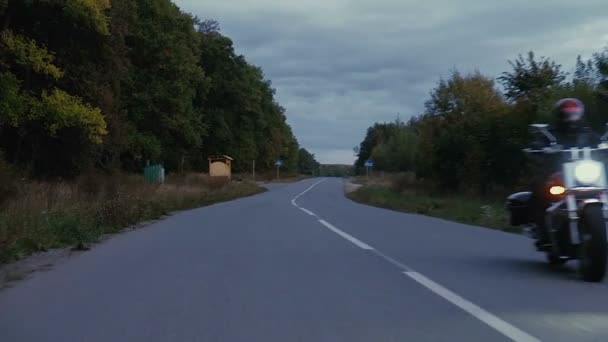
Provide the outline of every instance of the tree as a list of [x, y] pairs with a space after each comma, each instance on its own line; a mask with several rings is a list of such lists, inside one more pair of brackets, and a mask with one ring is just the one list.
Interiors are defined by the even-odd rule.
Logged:
[[211, 21], [206, 21], [198, 23], [198, 31], [201, 37], [202, 47], [200, 54], [200, 63], [206, 72], [207, 79], [205, 105], [204, 111], [209, 132], [203, 142], [203, 154], [229, 154], [235, 158], [235, 171], [243, 171], [248, 169], [248, 163], [243, 161], [256, 160], [256, 165], [262, 170], [271, 170], [274, 166], [274, 162], [278, 159], [284, 160], [286, 169], [291, 172], [297, 171], [298, 163], [298, 144], [292, 131], [286, 121], [285, 110], [274, 99], [275, 92], [270, 82], [264, 78], [263, 71], [258, 67], [249, 64], [244, 57], [235, 53], [232, 40], [220, 33], [218, 23]]
[[511, 72], [504, 72], [498, 79], [505, 88], [505, 95], [508, 100], [513, 101], [527, 101], [535, 105], [540, 106], [544, 101], [548, 94], [556, 88], [562, 86], [567, 74], [561, 70], [561, 66], [548, 58], [542, 57], [537, 61], [533, 52], [529, 51], [526, 60], [521, 55], [514, 61], [508, 61], [513, 69]]
[[573, 77], [573, 84], [583, 84], [590, 85], [594, 87], [598, 84], [598, 76], [597, 71], [594, 64], [592, 60], [585, 61], [584, 62], [579, 54], [576, 61], [576, 68]]
[[[105, 1], [66, 1], [35, 3], [31, 1], [5, 1], [0, 10], [2, 14], [2, 30], [0, 34], [0, 87], [3, 94], [0, 105], [5, 109], [0, 115], [0, 129], [2, 133], [0, 144], [10, 162], [30, 169], [33, 174], [54, 176], [74, 174], [82, 165], [81, 161], [98, 145], [102, 143], [102, 138], [107, 132], [106, 122], [100, 109], [90, 105], [81, 98], [63, 90], [65, 73], [59, 65], [62, 61], [62, 50], [49, 38], [59, 31], [68, 37], [79, 33], [93, 37], [100, 37], [107, 33], [107, 19], [103, 13], [110, 5]], [[54, 30], [45, 30], [45, 26], [57, 24]]]
[[528, 125], [533, 122], [551, 120], [550, 113], [553, 105], [559, 98], [574, 97], [582, 100], [586, 107], [586, 117], [590, 125], [598, 131], [603, 130], [608, 118], [608, 48], [586, 61], [578, 57], [572, 81], [566, 82], [561, 66], [542, 56], [538, 61], [531, 52], [525, 60], [522, 56], [510, 64], [514, 69], [498, 78], [506, 90], [504, 95], [496, 88], [492, 79], [477, 72], [464, 75], [454, 69], [449, 78], [440, 80], [431, 92], [423, 113], [418, 116], [412, 116], [407, 123], [377, 123], [368, 128], [364, 139], [355, 150], [358, 155], [355, 165], [361, 170], [365, 160], [371, 158], [375, 160], [375, 169], [394, 172], [414, 170], [417, 178], [429, 181], [441, 189], [473, 191], [482, 194], [490, 194], [496, 190], [526, 182], [525, 176], [529, 166], [522, 150], [530, 140]]
[[354, 170], [353, 166], [349, 165], [333, 164], [321, 164], [320, 167], [320, 176], [325, 177], [348, 177], [354, 175]]
[[286, 121], [286, 112], [277, 102], [270, 81], [265, 79], [262, 69], [248, 63], [244, 56], [236, 54], [231, 39], [219, 32], [219, 24], [212, 20], [202, 21], [182, 11], [170, 0], [52, 0], [0, 0], [0, 152], [22, 171], [37, 176], [73, 176], [92, 168], [140, 172], [146, 161], [163, 163], [169, 172], [191, 168], [202, 171], [207, 167], [206, 158], [212, 154], [229, 154], [235, 158], [234, 171], [249, 169], [250, 160], [256, 160], [260, 170], [272, 169], [277, 158], [285, 159], [287, 171], [296, 172], [298, 164], [298, 142]]
[[[523, 156], [519, 148], [522, 135], [518, 128], [522, 126], [519, 121], [507, 117], [509, 106], [494, 85], [494, 81], [477, 72], [465, 76], [454, 70], [448, 80], [440, 80], [425, 104], [426, 110], [422, 116], [412, 119], [406, 124], [397, 121], [389, 124], [377, 124], [369, 128], [366, 137], [360, 146], [360, 160], [370, 156], [375, 162], [375, 169], [394, 172], [415, 171], [419, 177], [433, 180], [439, 185], [447, 189], [474, 188], [481, 192], [487, 192], [489, 188], [496, 184], [506, 184], [517, 178]], [[369, 156], [361, 153], [372, 149]]]
[[314, 154], [312, 154], [304, 148], [300, 148], [298, 152], [298, 170], [300, 174], [310, 175], [314, 175], [318, 173], [320, 165], [315, 158]]
[[373, 151], [377, 146], [387, 142], [388, 138], [393, 135], [393, 133], [396, 129], [396, 125], [393, 123], [377, 123], [368, 128], [365, 138], [361, 143], [358, 149], [357, 159], [355, 163], [355, 166], [360, 173], [364, 166], [366, 160], [372, 158]]

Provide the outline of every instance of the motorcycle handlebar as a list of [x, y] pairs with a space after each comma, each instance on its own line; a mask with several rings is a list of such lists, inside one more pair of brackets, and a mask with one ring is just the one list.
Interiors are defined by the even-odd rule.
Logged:
[[594, 148], [587, 147], [585, 148], [566, 148], [566, 149], [559, 147], [545, 147], [541, 149], [537, 149], [527, 148], [522, 151], [529, 153], [540, 153], [547, 154], [566, 153], [570, 153], [574, 150], [583, 151], [608, 151], [608, 144], [601, 144]]

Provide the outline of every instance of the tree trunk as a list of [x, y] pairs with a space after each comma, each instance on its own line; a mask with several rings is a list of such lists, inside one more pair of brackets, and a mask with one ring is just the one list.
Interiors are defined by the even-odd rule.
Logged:
[[17, 137], [16, 148], [11, 163], [17, 165], [20, 161], [20, 156], [24, 138], [23, 133], [21, 128], [19, 128], [17, 133]]
[[12, 19], [12, 15], [13, 11], [12, 7], [11, 7], [7, 5], [8, 7], [6, 11], [2, 17], [2, 31], [4, 31], [8, 29], [10, 25]]
[[32, 71], [31, 67], [27, 66], [26, 65], [25, 78], [25, 90], [26, 88], [28, 92], [31, 91], [32, 85], [31, 78], [32, 80]]

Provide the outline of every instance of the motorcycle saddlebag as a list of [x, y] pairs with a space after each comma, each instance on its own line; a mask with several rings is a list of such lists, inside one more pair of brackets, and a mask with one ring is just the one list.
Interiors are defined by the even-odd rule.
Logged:
[[507, 198], [506, 208], [510, 214], [510, 224], [513, 226], [517, 226], [529, 223], [531, 215], [530, 214], [530, 203], [532, 192], [519, 192], [513, 194]]

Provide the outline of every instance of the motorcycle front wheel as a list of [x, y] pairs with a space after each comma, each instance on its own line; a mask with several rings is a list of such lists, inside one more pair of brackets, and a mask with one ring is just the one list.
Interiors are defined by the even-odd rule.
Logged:
[[604, 278], [606, 271], [607, 257], [608, 247], [606, 239], [606, 222], [603, 213], [602, 206], [594, 205], [584, 208], [579, 224], [580, 224], [581, 242], [579, 251], [579, 273], [585, 281], [594, 282], [599, 282]]

